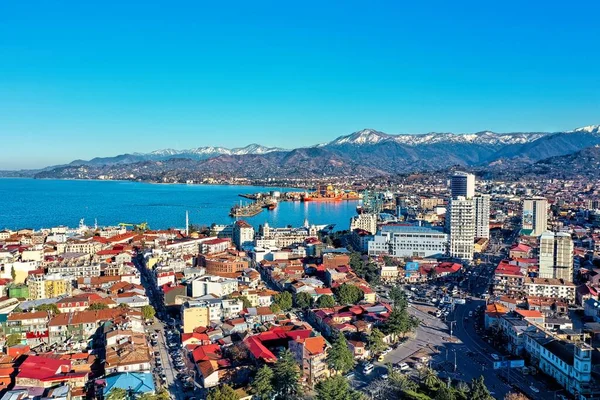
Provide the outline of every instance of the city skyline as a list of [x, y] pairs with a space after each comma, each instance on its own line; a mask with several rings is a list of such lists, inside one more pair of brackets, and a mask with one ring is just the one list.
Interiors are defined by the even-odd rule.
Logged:
[[551, 5], [522, 4], [484, 5], [475, 2], [460, 8], [448, 4], [402, 5], [386, 2], [366, 8], [359, 3], [304, 4], [300, 7], [276, 4], [252, 5], [240, 3], [232, 7], [186, 3], [177, 9], [154, 3], [105, 4], [101, 9], [72, 1], [59, 7], [41, 4], [32, 9], [21, 4], [5, 4], [1, 6], [0, 45], [0, 130], [3, 136], [0, 169], [33, 168], [135, 151], [146, 152], [164, 148], [184, 149], [205, 146], [239, 147], [250, 143], [289, 148], [311, 146], [366, 127], [390, 133], [465, 132], [562, 131], [596, 123], [600, 106], [596, 97], [600, 84], [596, 76], [598, 26], [580, 22], [581, 16], [598, 14], [600, 5], [590, 2], [566, 9]]

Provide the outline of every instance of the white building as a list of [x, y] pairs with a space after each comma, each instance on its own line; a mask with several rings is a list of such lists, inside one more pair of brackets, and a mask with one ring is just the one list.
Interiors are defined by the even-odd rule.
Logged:
[[238, 283], [237, 279], [225, 278], [217, 276], [208, 275], [206, 276], [198, 277], [192, 281], [192, 297], [199, 297], [212, 294], [218, 297], [222, 297], [238, 290]]
[[539, 278], [560, 279], [569, 282], [573, 282], [573, 241], [570, 234], [562, 232], [556, 233], [547, 231], [542, 233], [540, 237], [539, 258]]
[[448, 206], [448, 210], [446, 214], [446, 229], [449, 235], [449, 256], [468, 261], [473, 260], [475, 232], [476, 234], [475, 223], [475, 208], [474, 201], [461, 196], [451, 199]]
[[475, 238], [489, 238], [490, 234], [489, 233], [490, 199], [490, 195], [478, 195], [474, 197], [475, 209]]
[[475, 194], [475, 175], [464, 172], [459, 172], [457, 171], [451, 178], [450, 184], [451, 198], [463, 197], [467, 199], [473, 198]]
[[354, 231], [355, 229], [359, 229], [364, 230], [372, 234], [374, 234], [377, 230], [377, 214], [365, 213], [353, 216], [350, 221], [350, 231]]
[[388, 255], [394, 257], [427, 257], [439, 255], [445, 255], [447, 250], [448, 236], [444, 233], [427, 227], [392, 225], [384, 225], [378, 234], [373, 237], [373, 240], [368, 242], [368, 252], [369, 256]]
[[575, 303], [576, 295], [576, 285], [570, 282], [557, 279], [533, 278], [529, 278], [525, 280], [524, 285], [525, 291], [528, 296], [546, 297], [548, 298], [563, 299], [571, 304]]
[[314, 225], [310, 225], [306, 219], [302, 227], [292, 228], [294, 227], [273, 228], [266, 223], [260, 227], [259, 234], [257, 238], [256, 245], [264, 248], [267, 247], [274, 247], [279, 248], [286, 247], [297, 244], [303, 244], [308, 237], [317, 237], [317, 227]]
[[241, 250], [242, 248], [252, 246], [254, 241], [255, 232], [252, 226], [243, 220], [239, 220], [234, 223], [232, 235], [233, 241], [237, 248]]
[[538, 236], [547, 231], [548, 213], [548, 204], [546, 199], [542, 197], [531, 197], [533, 198], [524, 199], [523, 203], [522, 218], [522, 226], [523, 230], [530, 231], [529, 236]]

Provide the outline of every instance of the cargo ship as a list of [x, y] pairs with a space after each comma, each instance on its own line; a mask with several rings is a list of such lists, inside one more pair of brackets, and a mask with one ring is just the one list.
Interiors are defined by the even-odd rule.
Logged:
[[247, 205], [236, 205], [231, 208], [229, 215], [232, 217], [252, 217], [262, 212], [262, 208], [260, 204], [256, 203], [251, 203]]
[[360, 196], [355, 192], [347, 192], [339, 191], [335, 189], [330, 185], [318, 185], [317, 191], [310, 193], [306, 193], [301, 197], [301, 201], [334, 202], [346, 200], [359, 200]]

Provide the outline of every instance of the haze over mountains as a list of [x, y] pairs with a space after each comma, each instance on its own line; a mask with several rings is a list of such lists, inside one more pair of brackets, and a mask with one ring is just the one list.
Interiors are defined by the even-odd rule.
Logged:
[[498, 133], [487, 131], [470, 134], [436, 133], [391, 135], [371, 129], [366, 129], [339, 137], [330, 142], [309, 147], [287, 150], [252, 144], [245, 147], [230, 149], [219, 147], [202, 147], [186, 150], [163, 149], [147, 153], [132, 153], [89, 160], [76, 160], [67, 165], [50, 167], [29, 174], [39, 178], [92, 178], [157, 180], [179, 176], [184, 179], [223, 175], [256, 179], [271, 177], [281, 178], [358, 175], [371, 176], [441, 169], [457, 165], [471, 167], [495, 168], [496, 164], [505, 168], [507, 161], [521, 165], [528, 165], [541, 160], [568, 155], [600, 144], [600, 125], [592, 125], [568, 131], [551, 133], [538, 132]]

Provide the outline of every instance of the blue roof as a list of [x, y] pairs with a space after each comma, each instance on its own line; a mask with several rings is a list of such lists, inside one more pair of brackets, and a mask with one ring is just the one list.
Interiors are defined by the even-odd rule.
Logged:
[[126, 372], [121, 373], [116, 373], [105, 378], [106, 385], [103, 391], [104, 396], [108, 395], [112, 389], [119, 388], [127, 390], [131, 390], [136, 394], [146, 393], [150, 392], [155, 393], [155, 387], [153, 378], [151, 373], [142, 373], [136, 372], [132, 373]]
[[405, 266], [405, 270], [408, 271], [417, 271], [419, 268], [419, 263], [417, 262], [407, 262]]

